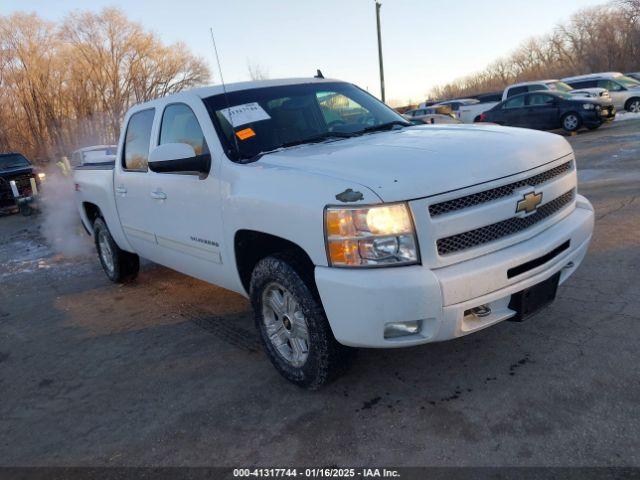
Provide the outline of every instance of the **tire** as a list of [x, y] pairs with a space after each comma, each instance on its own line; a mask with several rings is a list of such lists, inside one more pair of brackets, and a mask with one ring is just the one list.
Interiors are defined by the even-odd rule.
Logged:
[[633, 113], [640, 113], [640, 97], [635, 97], [628, 100], [625, 105], [625, 110], [626, 110]]
[[137, 277], [139, 270], [139, 259], [138, 255], [120, 249], [113, 239], [103, 219], [98, 217], [93, 224], [95, 244], [102, 267], [105, 273], [110, 280], [115, 283], [127, 283], [132, 281]]
[[580, 116], [574, 112], [570, 112], [566, 114], [561, 118], [561, 124], [563, 129], [568, 132], [573, 132], [577, 131], [580, 127], [582, 123]]
[[284, 253], [267, 257], [258, 262], [252, 273], [250, 288], [250, 297], [254, 311], [256, 326], [258, 330], [265, 350], [270, 360], [278, 372], [287, 380], [301, 387], [309, 389], [316, 389], [335, 378], [346, 369], [350, 362], [353, 350], [339, 344], [333, 335], [314, 285], [312, 275], [298, 260], [294, 255]]
[[32, 215], [33, 211], [32, 207], [26, 202], [22, 202], [24, 203], [20, 203], [19, 208], [21, 215], [27, 217]]

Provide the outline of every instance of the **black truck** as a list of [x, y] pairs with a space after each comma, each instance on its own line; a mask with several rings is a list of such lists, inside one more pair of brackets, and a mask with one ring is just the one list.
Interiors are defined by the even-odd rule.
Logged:
[[0, 155], [0, 211], [19, 207], [23, 213], [32, 212], [28, 202], [21, 203], [19, 205], [11, 187], [11, 181], [15, 181], [19, 196], [22, 200], [32, 198], [34, 193], [32, 190], [31, 179], [34, 178], [38, 188], [41, 179], [33, 165], [22, 155], [18, 153], [4, 153]]

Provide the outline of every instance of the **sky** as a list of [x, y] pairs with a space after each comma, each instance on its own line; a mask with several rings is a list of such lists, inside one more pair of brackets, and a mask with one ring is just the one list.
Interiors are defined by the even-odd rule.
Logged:
[[[224, 79], [227, 83], [249, 79], [248, 64], [258, 65], [272, 78], [313, 76], [319, 67], [325, 76], [353, 82], [379, 96], [380, 92], [374, 0], [181, 0], [177, 1], [153, 0], [0, 0], [0, 14], [5, 15], [17, 11], [35, 12], [46, 19], [57, 20], [74, 10], [98, 10], [110, 6], [120, 7], [131, 20], [138, 21], [161, 37], [167, 43], [181, 41], [210, 64], [213, 84], [221, 80], [213, 52], [209, 28], [213, 28], [221, 61]], [[432, 87], [482, 69], [493, 60], [514, 50], [522, 40], [547, 32], [581, 8], [606, 3], [601, 0], [382, 0], [381, 16], [384, 66], [387, 102], [394, 104], [422, 101]]]

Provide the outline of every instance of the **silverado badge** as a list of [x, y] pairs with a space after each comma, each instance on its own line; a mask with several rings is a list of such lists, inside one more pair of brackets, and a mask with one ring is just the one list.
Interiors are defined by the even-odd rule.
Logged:
[[523, 198], [517, 202], [516, 213], [524, 212], [526, 214], [530, 214], [534, 212], [542, 201], [543, 193], [536, 193], [533, 191], [523, 195]]

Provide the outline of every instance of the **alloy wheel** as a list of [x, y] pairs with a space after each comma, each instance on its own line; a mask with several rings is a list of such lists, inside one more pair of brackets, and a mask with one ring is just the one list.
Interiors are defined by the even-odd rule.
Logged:
[[288, 290], [277, 282], [272, 282], [265, 287], [262, 296], [262, 315], [267, 337], [277, 352], [286, 362], [295, 367], [300, 367], [305, 364], [309, 354], [309, 335], [308, 326], [300, 305]]

